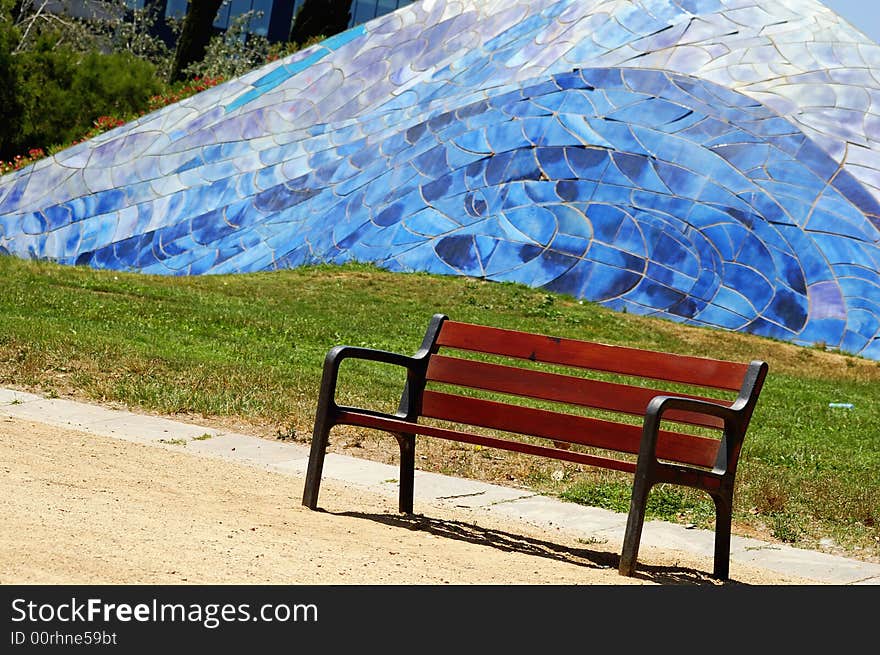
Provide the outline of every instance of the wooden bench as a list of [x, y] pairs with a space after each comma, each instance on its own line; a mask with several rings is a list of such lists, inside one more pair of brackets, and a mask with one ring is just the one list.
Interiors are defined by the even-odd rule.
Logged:
[[[316, 510], [327, 440], [332, 426], [351, 425], [391, 432], [400, 444], [400, 512], [413, 512], [415, 436], [422, 435], [628, 472], [635, 476], [619, 568], [621, 575], [634, 575], [649, 490], [657, 483], [669, 483], [702, 489], [714, 499], [716, 518], [713, 576], [728, 579], [734, 478], [743, 440], [768, 369], [766, 362], [737, 363], [581, 341], [452, 321], [440, 313], [432, 318], [420, 348], [413, 357], [368, 348], [343, 346], [331, 348], [325, 360], [302, 505]], [[334, 401], [340, 364], [349, 357], [404, 367], [407, 379], [397, 412], [393, 414], [339, 405]], [[726, 401], [701, 395], [671, 393], [644, 386], [559, 373], [560, 367], [628, 376], [625, 380], [644, 383], [653, 380], [739, 393]], [[706, 437], [661, 429], [661, 420], [715, 429]], [[577, 414], [524, 405], [523, 398], [566, 405]], [[607, 419], [608, 412], [644, 417], [640, 425]], [[475, 359], [471, 352], [511, 359], [502, 364]], [[492, 393], [494, 399], [474, 398], [474, 389]], [[602, 411], [604, 417], [585, 416], [583, 408]], [[469, 396], [449, 391], [456, 387], [469, 389]], [[539, 369], [538, 364], [551, 365], [556, 371]]]

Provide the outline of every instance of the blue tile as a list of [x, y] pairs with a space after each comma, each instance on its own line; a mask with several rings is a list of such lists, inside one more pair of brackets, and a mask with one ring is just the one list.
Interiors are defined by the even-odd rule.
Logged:
[[760, 311], [770, 302], [774, 295], [775, 290], [766, 276], [770, 272], [766, 269], [757, 269], [731, 262], [724, 262], [723, 279], [725, 285], [734, 289], [749, 298], [750, 304]]
[[551, 240], [556, 230], [556, 226], [553, 214], [539, 207], [524, 207], [505, 210], [503, 215], [507, 222], [524, 235], [529, 240], [542, 245], [547, 245]]
[[315, 189], [305, 189], [301, 190], [288, 188], [285, 184], [279, 184], [257, 194], [254, 198], [254, 208], [263, 213], [267, 214], [277, 212], [303, 202], [307, 200], [319, 192]]
[[682, 229], [683, 219], [689, 215], [694, 205], [693, 201], [664, 193], [659, 193], [638, 189], [634, 189], [631, 195], [631, 203], [633, 207], [656, 216], [667, 215], [673, 219], [677, 229]]
[[814, 344], [823, 342], [826, 346], [835, 347], [839, 346], [845, 329], [846, 321], [837, 319], [826, 319], [810, 319], [807, 324], [798, 334], [798, 339], [807, 344]]
[[633, 130], [628, 125], [611, 120], [602, 118], [593, 118], [587, 117], [586, 122], [589, 127], [603, 138], [605, 143], [599, 145], [606, 145], [621, 151], [637, 154], [649, 155], [650, 154], [635, 136]]
[[589, 181], [571, 180], [561, 180], [556, 185], [556, 192], [561, 200], [572, 202], [587, 202], [591, 200], [596, 193], [597, 185], [593, 182]]
[[590, 257], [593, 261], [622, 269], [626, 269], [634, 272], [641, 273], [645, 270], [647, 262], [643, 258], [628, 252], [598, 242], [594, 242], [590, 249]]
[[540, 104], [561, 114], [568, 114], [572, 116], [597, 116], [599, 115], [594, 104], [591, 100], [591, 94], [578, 88], [564, 93], [556, 94], [550, 97], [557, 101], [552, 106], [548, 105], [548, 98], [546, 97], [541, 99]]
[[554, 204], [558, 203], [560, 199], [557, 190], [557, 183], [552, 181], [534, 180], [524, 180], [521, 185], [526, 197], [526, 202], [529, 202], [540, 205]]
[[[832, 184], [837, 189], [851, 202], [859, 209], [865, 213], [876, 217], [880, 215], [880, 203], [856, 180], [852, 174], [845, 170], [839, 170], [834, 176]], [[875, 221], [875, 225], [880, 229], [880, 223]]]
[[655, 161], [653, 164], [655, 171], [666, 187], [674, 194], [678, 196], [689, 197], [698, 197], [701, 191], [706, 184], [706, 179], [682, 167], [665, 162]]
[[874, 360], [880, 360], [880, 338], [874, 337], [871, 341], [867, 342], [863, 350], [861, 350], [859, 354], [863, 357]]
[[568, 255], [580, 258], [584, 257], [590, 247], [590, 242], [588, 238], [573, 236], [563, 233], [559, 233], [553, 239], [549, 247], [553, 250]]
[[756, 167], [765, 165], [770, 159], [771, 155], [771, 148], [768, 144], [756, 143], [725, 143], [725, 144], [714, 146], [711, 150], [739, 170], [748, 170]]
[[613, 154], [612, 159], [614, 164], [631, 182], [634, 187], [662, 193], [670, 192], [668, 188], [660, 179], [652, 166], [652, 162], [650, 158], [644, 156], [618, 152]]
[[762, 313], [764, 317], [794, 332], [801, 330], [806, 323], [807, 315], [807, 302], [805, 297], [784, 288], [779, 288], [773, 299]]
[[880, 279], [875, 278], [875, 280], [871, 281], [858, 278], [853, 278], [841, 277], [837, 281], [843, 292], [848, 299], [852, 297], [865, 299], [871, 301], [876, 301], [880, 296]]
[[592, 217], [587, 218], [583, 212], [578, 210], [576, 206], [565, 204], [552, 204], [543, 206], [543, 209], [553, 214], [558, 232], [562, 234], [573, 236], [588, 240], [592, 238], [593, 232]]
[[585, 291], [590, 283], [593, 267], [592, 262], [586, 261], [578, 261], [552, 280], [543, 285], [548, 291], [570, 295], [576, 298], [580, 298], [585, 296]]
[[[632, 224], [632, 220], [627, 213], [615, 206], [595, 203], [587, 206], [586, 214], [591, 224], [596, 239], [608, 244], [616, 243], [628, 251], [633, 252], [632, 236], [634, 232], [629, 233], [629, 239], [624, 238], [621, 244], [621, 228], [625, 223]], [[639, 238], [638, 243], [642, 243]]]
[[431, 208], [426, 208], [405, 216], [403, 221], [407, 228], [415, 233], [430, 237], [436, 236], [447, 233], [461, 226], [460, 224], [453, 221]]
[[484, 133], [492, 152], [496, 154], [501, 153], [529, 145], [523, 133], [518, 121], [504, 121], [485, 127]]
[[464, 176], [462, 172], [458, 171], [456, 173], [450, 174], [444, 174], [440, 173], [439, 177], [433, 178], [428, 177], [431, 181], [421, 184], [420, 189], [422, 198], [428, 203], [434, 203], [440, 199], [453, 194], [461, 187], [456, 183], [461, 182]]
[[850, 330], [845, 330], [843, 339], [841, 340], [840, 349], [843, 351], [853, 353], [857, 353], [866, 348], [869, 340], [865, 336]]
[[824, 179], [830, 179], [834, 178], [836, 187], [848, 195], [848, 194], [842, 187], [847, 186], [850, 181], [850, 176], [846, 175], [839, 180], [843, 184], [837, 185], [838, 180], [835, 176], [839, 167], [837, 163], [823, 150], [809, 139], [803, 141], [802, 145], [798, 151], [796, 158]]
[[[848, 277], [854, 277], [868, 281], [875, 281], [880, 279], [880, 275], [875, 271], [868, 267], [863, 265], [837, 264], [832, 267], [835, 276], [839, 278]], [[880, 297], [877, 301], [880, 302]]]
[[702, 267], [698, 273], [697, 279], [691, 289], [691, 296], [709, 301], [715, 295], [722, 282], [721, 272], [722, 270], [722, 263], [716, 251], [710, 251], [711, 257], [705, 257], [701, 259], [701, 263]]
[[880, 334], [880, 316], [873, 312], [869, 312], [864, 310], [853, 308], [847, 314], [847, 323], [850, 327], [852, 331], [869, 339]]
[[757, 335], [782, 340], [790, 340], [794, 338], [797, 333], [773, 322], [760, 317], [750, 322], [745, 328], [747, 331]]
[[627, 295], [628, 299], [652, 308], [663, 309], [680, 304], [687, 299], [687, 295], [683, 292], [658, 283], [651, 279], [647, 278], [643, 278], [637, 286]]
[[738, 228], [739, 229], [729, 231], [734, 235], [733, 238], [739, 243], [734, 258], [739, 263], [757, 270], [768, 270], [773, 264], [772, 257], [769, 251], [763, 243], [754, 236], [751, 232]]
[[698, 263], [692, 250], [678, 236], [667, 231], [661, 231], [647, 226], [643, 223], [642, 228], [646, 235], [646, 241], [648, 245], [648, 255], [652, 260], [660, 262], [669, 267], [687, 272], [690, 268], [690, 272], [695, 274], [698, 268]]
[[464, 210], [467, 215], [475, 218], [479, 218], [485, 216], [489, 210], [489, 206], [483, 194], [479, 192], [472, 193], [471, 192], [464, 194], [463, 202]]
[[570, 168], [578, 178], [585, 180], [597, 180], [601, 179], [610, 163], [609, 152], [603, 149], [588, 147], [568, 147], [564, 149], [565, 158]]

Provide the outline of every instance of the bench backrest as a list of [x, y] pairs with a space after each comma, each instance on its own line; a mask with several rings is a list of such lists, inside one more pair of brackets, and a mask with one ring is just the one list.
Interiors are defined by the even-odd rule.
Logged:
[[[735, 400], [665, 391], [634, 384], [583, 377], [539, 368], [526, 362], [568, 367], [575, 369], [630, 376], [643, 383], [647, 379], [698, 386], [707, 389], [740, 392], [737, 404], [753, 403], [758, 390], [743, 390], [751, 365], [555, 337], [445, 320], [434, 338], [426, 373], [427, 388], [421, 393], [419, 413], [423, 417], [494, 430], [549, 439], [565, 450], [572, 443], [623, 453], [638, 454], [642, 433], [641, 425], [547, 409], [463, 395], [456, 387], [570, 405], [642, 417], [650, 400], [659, 395], [684, 396], [731, 405]], [[661, 429], [657, 451], [658, 459], [713, 469], [718, 463], [720, 439]], [[706, 428], [724, 428], [719, 418], [683, 411], [670, 411], [663, 419]], [[568, 459], [629, 471], [635, 470], [631, 459], [592, 456]], [[466, 358], [461, 351], [512, 358], [504, 364]], [[744, 433], [749, 415], [739, 429]], [[530, 450], [514, 446], [510, 450]]]

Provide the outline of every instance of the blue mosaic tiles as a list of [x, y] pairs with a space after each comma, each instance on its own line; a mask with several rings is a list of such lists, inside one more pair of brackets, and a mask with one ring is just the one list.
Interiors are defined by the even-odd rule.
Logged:
[[424, 0], [64, 151], [0, 180], [0, 253], [103, 268], [172, 275], [242, 273], [324, 262], [367, 261], [395, 271], [424, 271], [525, 283], [634, 312], [692, 324], [754, 333], [806, 345], [820, 343], [880, 360], [880, 48], [816, 1], [694, 0]]

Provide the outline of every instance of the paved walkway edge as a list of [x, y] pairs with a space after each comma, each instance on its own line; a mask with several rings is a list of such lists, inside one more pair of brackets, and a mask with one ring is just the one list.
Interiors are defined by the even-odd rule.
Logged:
[[[304, 477], [309, 450], [302, 445], [273, 442], [259, 437], [231, 432], [64, 399], [52, 398], [0, 387], [0, 417], [23, 419], [93, 434], [183, 451], [194, 455], [218, 458], [297, 477]], [[587, 540], [622, 540], [626, 519], [625, 514], [587, 507], [501, 486], [421, 471], [415, 474], [418, 502], [465, 507], [547, 528], [561, 529]], [[731, 561], [812, 580], [824, 584], [847, 585], [880, 584], [880, 565], [802, 549], [733, 536], [731, 550]], [[397, 495], [397, 467], [352, 457], [328, 453], [324, 467], [325, 477], [391, 496]], [[661, 521], [647, 521], [643, 531], [642, 544], [712, 556], [714, 536], [712, 531], [691, 529]]]

